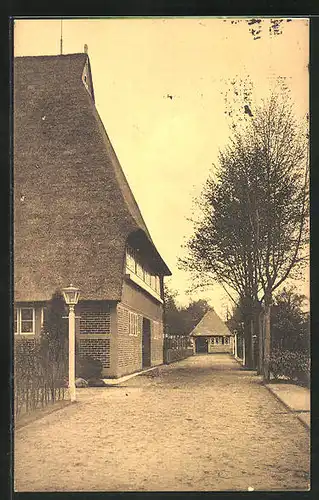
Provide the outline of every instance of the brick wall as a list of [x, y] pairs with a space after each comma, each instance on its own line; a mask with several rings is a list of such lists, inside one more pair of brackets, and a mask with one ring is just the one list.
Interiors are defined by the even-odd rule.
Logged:
[[[118, 336], [118, 374], [119, 376], [142, 369], [142, 337], [143, 315], [140, 313], [121, 304], [117, 308]], [[162, 322], [148, 318], [151, 322], [151, 365], [154, 366], [163, 363], [163, 326]], [[136, 335], [129, 335], [129, 311], [132, 311], [138, 315], [138, 331]]]
[[138, 313], [138, 328], [137, 335], [135, 336], [129, 334], [129, 309], [120, 304], [117, 306], [118, 344], [118, 375], [120, 376], [124, 374], [133, 372], [141, 369], [142, 365], [142, 315]]
[[80, 357], [89, 356], [102, 362], [103, 368], [110, 368], [110, 338], [80, 338], [78, 342], [79, 354]]
[[110, 334], [110, 308], [108, 304], [91, 304], [93, 305], [85, 304], [81, 304], [80, 313], [80, 334]]

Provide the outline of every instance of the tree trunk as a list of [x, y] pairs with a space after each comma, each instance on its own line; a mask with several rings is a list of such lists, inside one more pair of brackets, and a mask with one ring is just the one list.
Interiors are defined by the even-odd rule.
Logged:
[[261, 310], [257, 313], [256, 322], [258, 325], [258, 356], [259, 354], [258, 361], [258, 368], [257, 372], [260, 376], [261, 375], [263, 374], [264, 360], [264, 346], [263, 325], [263, 311]]
[[254, 340], [255, 328], [254, 321], [253, 317], [251, 317], [250, 322], [250, 338], [251, 362], [251, 368], [254, 369], [256, 368], [255, 357], [255, 351]]
[[253, 368], [252, 344], [252, 322], [251, 317], [247, 316], [245, 319], [244, 324], [244, 328], [245, 350], [245, 366], [248, 368]]
[[264, 362], [263, 377], [265, 382], [270, 382], [269, 360], [271, 352], [271, 341], [270, 320], [271, 306], [271, 302], [270, 298], [265, 297], [265, 302], [263, 320], [263, 325], [264, 347], [264, 355], [263, 364]]

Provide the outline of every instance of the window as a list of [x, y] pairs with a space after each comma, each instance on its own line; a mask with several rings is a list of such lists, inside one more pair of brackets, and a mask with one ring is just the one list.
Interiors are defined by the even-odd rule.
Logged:
[[155, 276], [155, 290], [159, 295], [160, 293], [160, 281], [159, 276]]
[[151, 277], [151, 287], [154, 291], [155, 290], [155, 286], [156, 278], [153, 274]]
[[138, 276], [142, 279], [144, 280], [144, 271], [142, 266], [138, 261], [136, 264], [136, 272], [137, 276]]
[[14, 334], [35, 334], [35, 312], [34, 308], [26, 307], [20, 308], [15, 308], [14, 313]]
[[144, 279], [146, 283], [150, 286], [151, 284], [151, 275], [149, 271], [145, 269], [144, 270]]
[[136, 271], [136, 258], [135, 253], [132, 248], [127, 248], [126, 257], [126, 265], [128, 269], [135, 273]]
[[139, 317], [136, 313], [129, 311], [129, 335], [132, 336], [136, 336], [136, 338], [139, 334], [139, 329], [140, 331], [139, 324]]
[[219, 343], [219, 339], [217, 336], [215, 339], [215, 344], [218, 344]]
[[229, 344], [229, 337], [225, 337], [225, 344]]
[[160, 277], [152, 274], [149, 268], [141, 263], [140, 258], [135, 249], [130, 248], [132, 247], [127, 247], [126, 254], [126, 267], [128, 272], [132, 272], [147, 284], [151, 288], [155, 291], [157, 295], [160, 295], [161, 290], [160, 283]]
[[20, 314], [21, 316], [21, 320], [20, 324], [21, 328], [21, 333], [33, 333], [34, 329], [34, 324], [33, 326], [34, 320], [34, 310], [30, 308], [21, 308]]

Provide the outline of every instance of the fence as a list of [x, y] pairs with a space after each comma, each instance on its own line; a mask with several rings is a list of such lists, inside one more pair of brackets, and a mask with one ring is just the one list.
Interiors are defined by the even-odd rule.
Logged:
[[189, 356], [193, 355], [193, 348], [189, 337], [178, 335], [166, 335], [164, 338], [164, 363], [168, 364], [172, 362], [184, 359]]
[[50, 403], [64, 399], [67, 392], [66, 384], [67, 364], [67, 357], [66, 360], [62, 349], [54, 350], [46, 341], [35, 340], [31, 342], [26, 339], [22, 338], [20, 339], [15, 339], [14, 348], [14, 409], [15, 417], [17, 418], [38, 408], [42, 408]]

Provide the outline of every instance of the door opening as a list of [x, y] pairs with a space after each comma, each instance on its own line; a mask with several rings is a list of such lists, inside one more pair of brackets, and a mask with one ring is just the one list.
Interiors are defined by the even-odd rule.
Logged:
[[151, 324], [149, 319], [143, 317], [142, 343], [142, 366], [143, 368], [150, 367], [151, 365]]
[[208, 351], [208, 342], [206, 338], [204, 337], [199, 337], [197, 338], [196, 339], [196, 352], [199, 353], [207, 353]]

